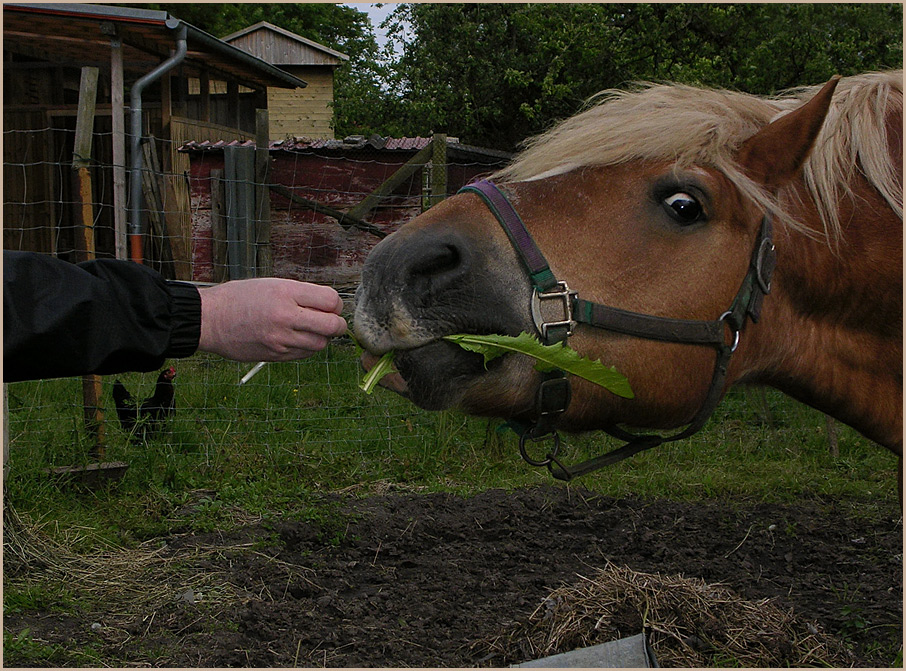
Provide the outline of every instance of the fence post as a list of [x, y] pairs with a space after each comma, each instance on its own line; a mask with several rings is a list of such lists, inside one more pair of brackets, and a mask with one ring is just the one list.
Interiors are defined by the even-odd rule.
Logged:
[[229, 262], [225, 212], [224, 171], [219, 169], [213, 169], [210, 173], [212, 248], [213, 282], [220, 283], [229, 280], [228, 266]]
[[256, 276], [255, 233], [255, 158], [253, 148], [228, 146], [224, 148], [225, 211], [227, 235], [229, 276], [231, 280]]
[[125, 105], [122, 39], [117, 36], [111, 38], [111, 100], [112, 134], [113, 184], [113, 204], [115, 252], [116, 259], [128, 259], [126, 226], [127, 198], [125, 131], [125, 122], [124, 111]]
[[255, 194], [256, 222], [255, 228], [258, 276], [272, 276], [271, 220], [270, 215], [270, 191], [268, 187], [269, 173], [269, 113], [267, 109], [256, 109], [256, 116]]
[[429, 203], [429, 208], [435, 205], [446, 199], [447, 181], [447, 158], [446, 154], [447, 146], [447, 135], [443, 133], [435, 133], [432, 137], [432, 156], [431, 179]]
[[9, 448], [9, 426], [8, 393], [8, 385], [3, 383], [3, 414], [2, 418], [3, 430], [3, 474], [4, 494], [5, 492], [5, 486], [8, 474]]
[[[80, 261], [93, 260], [95, 253], [93, 200], [90, 167], [98, 82], [98, 67], [82, 67], [72, 166], [76, 173], [75, 186], [76, 193], [75, 202], [78, 212], [77, 220], [80, 224], [76, 238], [79, 249], [77, 255]], [[101, 407], [101, 378], [96, 375], [85, 375], [82, 379], [84, 418], [87, 432], [94, 441], [92, 454], [100, 458], [104, 453], [104, 419]]]

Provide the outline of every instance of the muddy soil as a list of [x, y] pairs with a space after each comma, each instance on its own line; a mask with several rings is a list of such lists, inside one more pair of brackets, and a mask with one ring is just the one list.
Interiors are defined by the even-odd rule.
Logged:
[[[725, 585], [747, 600], [769, 598], [816, 628], [848, 643], [854, 666], [889, 666], [902, 638], [902, 522], [898, 507], [813, 499], [794, 505], [735, 502], [684, 503], [663, 500], [613, 499], [576, 487], [543, 486], [510, 492], [490, 491], [468, 498], [444, 494], [390, 493], [362, 498], [334, 495], [325, 497], [323, 519], [257, 523], [230, 532], [174, 535], [161, 540], [161, 554], [178, 558], [181, 568], [222, 575], [223, 589], [187, 595], [184, 585], [174, 582], [172, 599], [150, 611], [125, 615], [93, 611], [78, 616], [31, 612], [6, 616], [3, 629], [14, 636], [26, 628], [35, 639], [68, 647], [90, 646], [114, 664], [189, 667], [253, 666], [416, 667], [504, 666], [526, 660], [491, 649], [488, 641], [525, 621], [551, 591], [611, 562], [642, 572], [700, 578]], [[621, 635], [639, 634], [632, 624]], [[6, 666], [18, 666], [15, 658], [6, 658]]]

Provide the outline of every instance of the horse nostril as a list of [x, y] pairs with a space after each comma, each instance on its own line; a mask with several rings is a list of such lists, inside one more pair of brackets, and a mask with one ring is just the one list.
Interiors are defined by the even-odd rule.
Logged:
[[403, 251], [406, 259], [401, 268], [402, 273], [400, 277], [416, 296], [436, 296], [439, 291], [445, 290], [458, 282], [468, 273], [471, 255], [465, 242], [459, 235], [448, 232], [425, 232], [423, 235], [413, 238]]
[[463, 280], [470, 270], [474, 261], [468, 239], [453, 230], [429, 230], [395, 233], [379, 243], [369, 255], [363, 268], [362, 285], [367, 287], [368, 299], [378, 301], [391, 294], [404, 301], [419, 301], [437, 297], [438, 292], [446, 290]]
[[462, 255], [455, 245], [447, 243], [428, 250], [423, 250], [422, 256], [414, 259], [409, 271], [413, 277], [428, 278], [434, 278], [453, 273], [462, 265]]

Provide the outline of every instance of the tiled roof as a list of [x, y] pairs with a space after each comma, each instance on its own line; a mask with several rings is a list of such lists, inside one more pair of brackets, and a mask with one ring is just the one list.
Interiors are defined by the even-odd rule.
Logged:
[[[271, 141], [269, 145], [270, 152], [281, 151], [287, 152], [316, 150], [337, 151], [359, 151], [363, 150], [390, 151], [419, 151], [430, 144], [432, 138], [419, 136], [398, 138], [374, 136], [367, 138], [360, 135], [346, 137], [342, 140], [334, 139], [312, 138], [301, 137]], [[255, 140], [233, 141], [190, 141], [180, 147], [179, 151], [216, 151], [228, 146], [255, 147]], [[447, 137], [448, 148], [471, 154], [479, 154], [487, 158], [507, 160], [512, 156], [508, 153], [459, 143], [457, 138]]]
[[[290, 151], [324, 149], [331, 150], [359, 150], [368, 149], [392, 151], [396, 150], [417, 151], [425, 147], [431, 142], [431, 138], [420, 137], [386, 138], [375, 136], [367, 139], [363, 136], [351, 136], [342, 140], [332, 139], [299, 137], [290, 139], [270, 141], [269, 146], [271, 151], [277, 150]], [[221, 149], [226, 146], [256, 146], [255, 140], [239, 141], [190, 141], [179, 148], [183, 151], [202, 150], [214, 150]]]

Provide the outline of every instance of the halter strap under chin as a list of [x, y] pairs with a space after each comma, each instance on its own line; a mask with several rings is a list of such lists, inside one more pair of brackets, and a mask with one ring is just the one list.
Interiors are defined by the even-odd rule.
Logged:
[[[557, 458], [559, 436], [555, 428], [556, 422], [569, 405], [571, 394], [568, 378], [559, 370], [542, 373], [542, 381], [537, 393], [533, 420], [528, 425], [510, 421], [520, 435], [520, 453], [530, 464], [547, 466], [555, 478], [566, 480], [616, 462], [643, 450], [688, 437], [702, 428], [721, 399], [730, 359], [739, 342], [739, 335], [747, 320], [758, 321], [764, 296], [768, 294], [776, 260], [770, 217], [766, 214], [763, 219], [747, 273], [730, 308], [714, 321], [677, 319], [627, 311], [582, 299], [563, 282], [557, 280], [515, 209], [503, 191], [490, 181], [482, 180], [463, 187], [458, 193], [471, 192], [480, 196], [507, 234], [528, 274], [533, 287], [531, 308], [536, 327], [543, 344], [550, 344], [566, 340], [580, 323], [640, 338], [665, 342], [714, 347], [717, 353], [713, 375], [705, 401], [686, 428], [673, 435], [633, 434], [616, 426], [604, 428], [607, 433], [627, 443], [621, 447], [572, 467], [565, 467]], [[528, 455], [527, 441], [538, 442], [549, 437], [553, 439], [554, 446], [544, 459], [535, 459]], [[543, 302], [555, 302], [563, 308], [562, 320], [545, 321], [540, 309]]]

